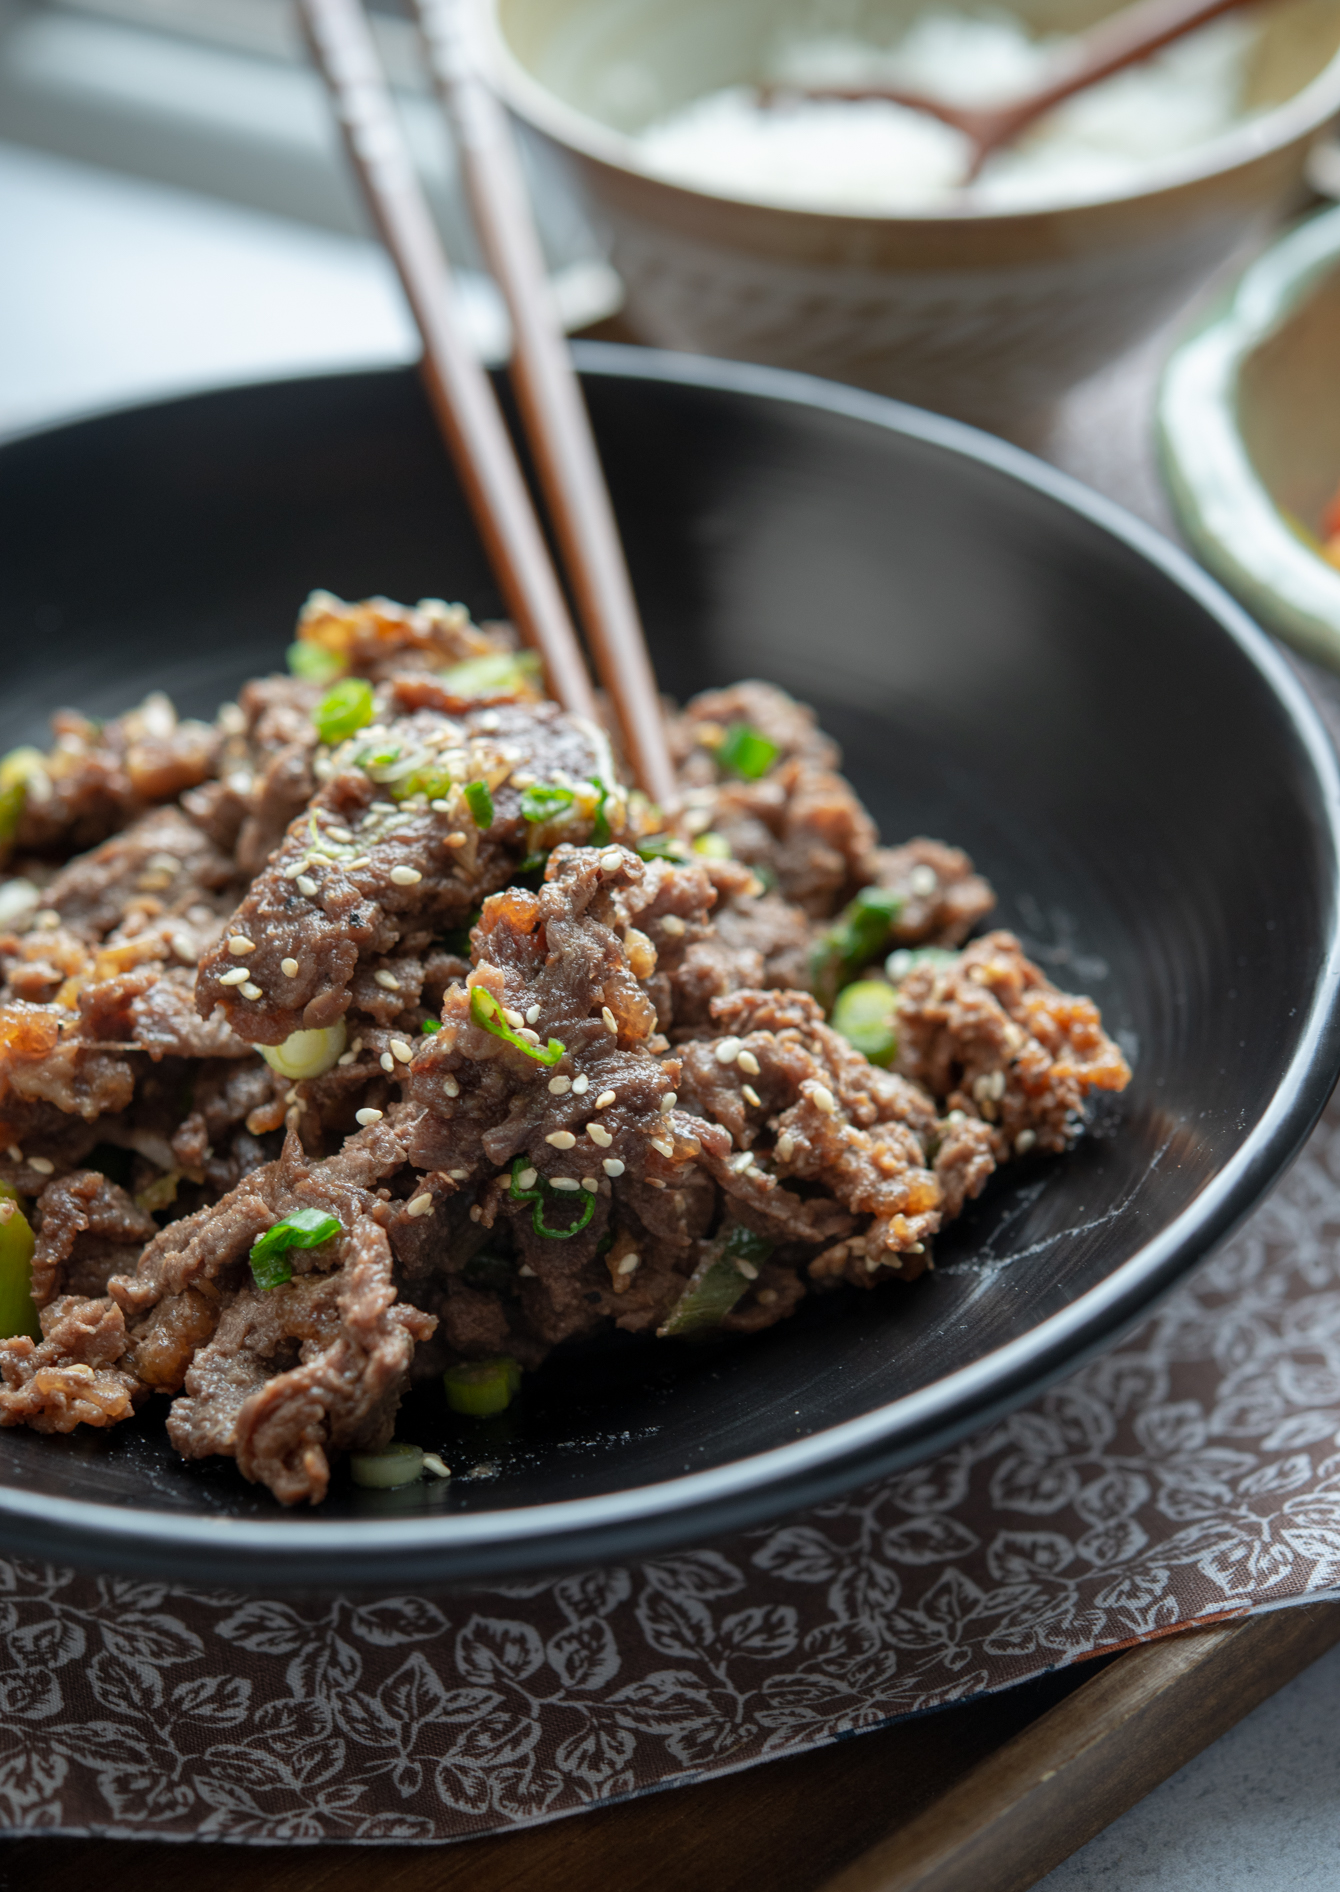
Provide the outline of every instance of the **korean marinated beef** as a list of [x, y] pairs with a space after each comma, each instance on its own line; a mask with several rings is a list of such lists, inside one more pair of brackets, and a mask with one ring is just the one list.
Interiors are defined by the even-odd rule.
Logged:
[[963, 853], [934, 839], [884, 848], [809, 711], [762, 682], [702, 695], [671, 721], [683, 801], [672, 828], [622, 778], [605, 733], [543, 700], [531, 661], [454, 606], [349, 605], [318, 593], [303, 610], [291, 675], [255, 680], [209, 724], [181, 721], [161, 696], [104, 727], [63, 712], [50, 751], [16, 751], [0, 771], [0, 1310], [0, 1423], [51, 1431], [115, 1424], [161, 1394], [171, 1440], [187, 1458], [224, 1453], [286, 1503], [322, 1500], [338, 1455], [381, 1450], [410, 1381], [500, 1357], [529, 1369], [561, 1343], [606, 1327], [664, 1337], [753, 1332], [788, 1316], [808, 1293], [909, 1281], [930, 1266], [933, 1238], [1002, 1164], [1074, 1141], [1090, 1091], [1122, 1089], [1130, 1074], [1090, 1000], [1056, 991], [1006, 931], [982, 932], [994, 895]]

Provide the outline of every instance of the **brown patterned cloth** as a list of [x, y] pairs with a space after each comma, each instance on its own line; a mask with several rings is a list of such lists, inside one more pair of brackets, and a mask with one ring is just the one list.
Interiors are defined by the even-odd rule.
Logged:
[[1301, 1600], [1340, 1585], [1340, 1106], [1333, 1104], [1298, 1164], [1235, 1240], [1195, 1274], [1132, 1339], [1046, 1396], [938, 1460], [781, 1524], [639, 1565], [437, 1595], [298, 1603], [0, 1563], [0, 1827], [111, 1835], [267, 1841], [439, 1841], [496, 1832], [795, 1752], [1173, 1628]]

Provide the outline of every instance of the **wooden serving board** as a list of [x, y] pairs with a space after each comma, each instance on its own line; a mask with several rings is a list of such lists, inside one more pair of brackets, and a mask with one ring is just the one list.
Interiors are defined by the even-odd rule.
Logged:
[[379, 1892], [435, 1892], [453, 1886], [481, 1892], [789, 1892], [1022, 1892], [1340, 1639], [1340, 1604], [1326, 1602], [1173, 1636], [982, 1699], [846, 1740], [819, 1751], [507, 1836], [442, 1847], [249, 1847], [45, 1839], [10, 1841], [4, 1849], [0, 1884], [42, 1892], [140, 1892], [147, 1882], [198, 1892], [233, 1892], [243, 1874], [249, 1892], [366, 1892], [371, 1874]]

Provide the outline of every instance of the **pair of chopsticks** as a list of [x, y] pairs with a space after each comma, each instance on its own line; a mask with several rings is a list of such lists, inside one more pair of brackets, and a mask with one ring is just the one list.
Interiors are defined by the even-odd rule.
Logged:
[[[415, 0], [433, 81], [452, 125], [481, 246], [511, 315], [513, 340], [511, 371], [519, 408], [560, 550], [599, 676], [612, 700], [626, 756], [641, 787], [666, 809], [677, 798], [659, 697], [589, 420], [556, 312], [512, 137], [500, 105], [479, 74], [456, 0]], [[492, 384], [468, 345], [458, 315], [450, 267], [395, 109], [362, 0], [299, 0], [300, 17], [375, 225], [396, 268], [422, 339], [424, 382], [510, 613], [527, 643], [540, 653], [552, 693], [572, 713], [595, 719], [595, 700], [571, 616]]]

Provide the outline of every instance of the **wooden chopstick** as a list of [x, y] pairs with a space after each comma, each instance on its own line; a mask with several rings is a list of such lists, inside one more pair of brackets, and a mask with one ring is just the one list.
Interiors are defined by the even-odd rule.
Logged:
[[541, 654], [551, 692], [569, 711], [595, 720], [596, 708], [590, 680], [563, 595], [493, 389], [461, 332], [449, 264], [405, 141], [361, 0], [299, 0], [299, 13], [315, 61], [327, 85], [347, 149], [377, 229], [399, 275], [423, 342], [423, 375], [437, 422], [445, 437], [507, 607], [524, 639]]
[[510, 126], [500, 103], [480, 72], [459, 0], [414, 0], [430, 70], [452, 128], [482, 250], [510, 311], [513, 338], [511, 372], [518, 405], [578, 612], [597, 671], [612, 700], [629, 762], [646, 792], [664, 807], [672, 806], [677, 792], [662, 708], [612, 507], [586, 410], [556, 308]]

